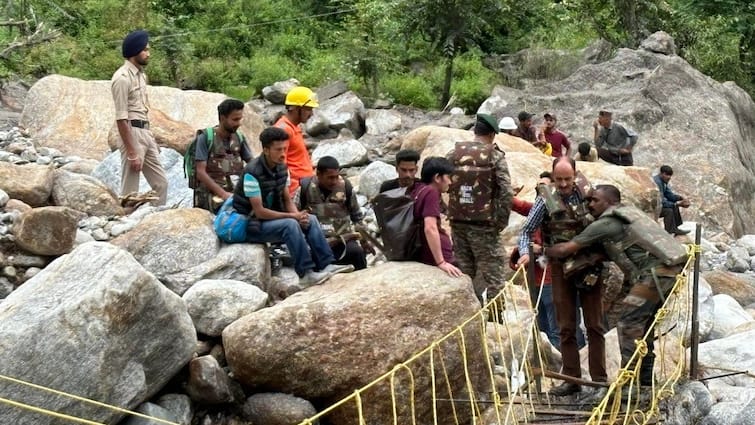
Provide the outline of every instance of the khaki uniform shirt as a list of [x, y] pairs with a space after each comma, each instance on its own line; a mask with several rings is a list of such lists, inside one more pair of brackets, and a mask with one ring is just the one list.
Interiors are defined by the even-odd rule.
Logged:
[[115, 120], [141, 120], [148, 121], [148, 116], [149, 104], [147, 96], [147, 83], [146, 74], [136, 66], [127, 60], [114, 74], [111, 79], [111, 89], [115, 107]]

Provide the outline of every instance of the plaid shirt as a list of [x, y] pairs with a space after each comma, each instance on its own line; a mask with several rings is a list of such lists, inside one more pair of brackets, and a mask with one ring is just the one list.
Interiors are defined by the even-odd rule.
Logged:
[[[527, 217], [527, 219], [521, 231], [518, 244], [520, 255], [529, 255], [529, 246], [533, 232], [542, 226], [544, 220], [547, 213], [547, 210], [544, 199], [538, 195]], [[576, 188], [568, 197], [562, 198], [567, 205], [576, 205], [582, 202], [582, 200]]]

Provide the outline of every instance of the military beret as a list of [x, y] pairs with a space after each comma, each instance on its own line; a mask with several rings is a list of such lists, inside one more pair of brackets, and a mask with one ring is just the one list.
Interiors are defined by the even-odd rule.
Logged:
[[484, 123], [492, 131], [497, 134], [500, 133], [500, 130], [496, 119], [492, 115], [481, 113], [477, 114], [477, 122]]

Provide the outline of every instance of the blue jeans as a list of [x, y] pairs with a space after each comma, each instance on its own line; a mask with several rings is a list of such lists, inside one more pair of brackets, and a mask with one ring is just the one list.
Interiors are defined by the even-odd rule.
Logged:
[[[558, 350], [560, 346], [559, 328], [556, 319], [556, 312], [552, 294], [552, 286], [548, 284], [542, 286], [542, 293], [539, 304], [536, 307], [538, 311], [537, 318], [537, 323], [540, 331], [545, 332], [551, 344]], [[530, 288], [532, 303], [536, 303], [540, 287], [535, 286], [531, 286]]]
[[310, 213], [309, 218], [309, 227], [303, 230], [297, 220], [291, 218], [266, 220], [260, 222], [260, 232], [247, 232], [247, 242], [256, 243], [265, 243], [282, 242], [286, 244], [293, 260], [296, 273], [301, 277], [305, 275], [307, 271], [314, 269], [321, 270], [335, 261], [333, 254], [323, 233], [319, 222], [315, 216]]

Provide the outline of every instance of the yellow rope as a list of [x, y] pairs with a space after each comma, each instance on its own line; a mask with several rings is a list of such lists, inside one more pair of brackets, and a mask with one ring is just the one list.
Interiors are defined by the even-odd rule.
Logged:
[[39, 390], [51, 393], [60, 396], [69, 398], [86, 403], [112, 410], [117, 412], [135, 416], [146, 419], [169, 425], [179, 425], [179, 424], [162, 419], [146, 415], [90, 399], [43, 386], [18, 379], [0, 374], [0, 379], [10, 382], [30, 387]]
[[79, 418], [50, 410], [41, 408], [23, 403], [18, 402], [0, 397], [0, 402], [19, 408], [46, 415], [69, 421], [74, 422], [91, 425], [106, 425], [99, 422], [95, 422], [84, 419]]

